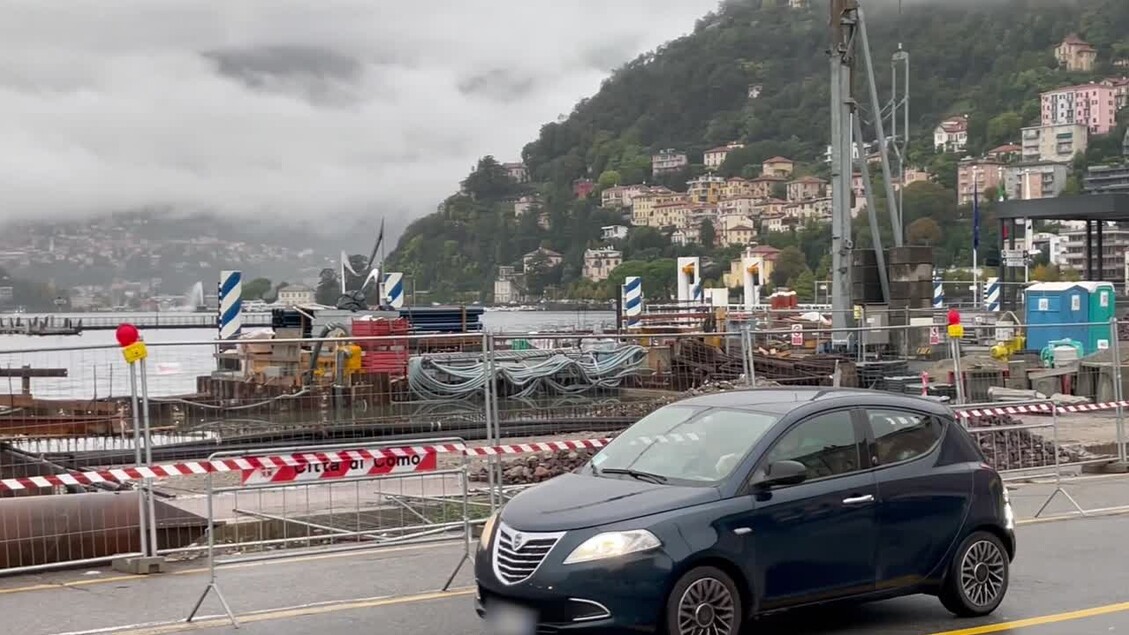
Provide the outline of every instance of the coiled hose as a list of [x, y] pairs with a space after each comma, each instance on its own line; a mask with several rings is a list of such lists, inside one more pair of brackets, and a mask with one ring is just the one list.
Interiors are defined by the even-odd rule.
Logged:
[[525, 399], [537, 393], [580, 394], [596, 388], [613, 388], [619, 386], [623, 378], [639, 374], [644, 366], [648, 352], [643, 346], [627, 345], [608, 351], [593, 351], [570, 355], [558, 352], [538, 361], [534, 359], [493, 360], [493, 372], [488, 371], [490, 364], [481, 360], [468, 360], [462, 363], [445, 361], [438, 357], [419, 356], [408, 359], [408, 383], [414, 393], [423, 398], [441, 400], [462, 399], [481, 393], [488, 380], [503, 380], [519, 390], [512, 396]]

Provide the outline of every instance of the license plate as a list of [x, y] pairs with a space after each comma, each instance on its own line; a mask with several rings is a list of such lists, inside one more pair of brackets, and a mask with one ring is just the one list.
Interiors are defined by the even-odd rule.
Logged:
[[487, 635], [535, 635], [537, 616], [536, 612], [527, 608], [495, 600], [490, 602], [487, 613], [487, 624], [488, 630]]

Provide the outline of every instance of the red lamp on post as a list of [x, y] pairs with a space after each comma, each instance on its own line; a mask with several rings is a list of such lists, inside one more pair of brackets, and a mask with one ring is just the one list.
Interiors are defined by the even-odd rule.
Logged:
[[952, 307], [947, 314], [947, 330], [949, 338], [958, 339], [963, 338], [964, 332], [959, 311]]
[[121, 348], [124, 359], [127, 363], [132, 364], [147, 357], [147, 349], [136, 326], [128, 323], [123, 323], [118, 326], [115, 332], [115, 336], [118, 343]]

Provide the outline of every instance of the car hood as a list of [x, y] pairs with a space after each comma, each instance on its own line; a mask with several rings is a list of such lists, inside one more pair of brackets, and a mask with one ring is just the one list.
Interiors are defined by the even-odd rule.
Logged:
[[718, 489], [711, 487], [690, 487], [654, 484], [625, 477], [599, 477], [592, 475], [572, 473], [563, 475], [523, 492], [506, 504], [502, 513], [502, 521], [516, 530], [550, 532], [572, 530], [623, 521], [720, 499]]

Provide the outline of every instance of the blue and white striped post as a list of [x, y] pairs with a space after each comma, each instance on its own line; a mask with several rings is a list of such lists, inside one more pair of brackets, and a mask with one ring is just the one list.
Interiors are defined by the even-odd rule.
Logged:
[[1001, 287], [998, 277], [988, 278], [985, 290], [985, 295], [984, 304], [987, 311], [994, 312], [999, 312], [1001, 307]]
[[383, 286], [384, 292], [384, 302], [395, 309], [399, 309], [403, 307], [404, 303], [404, 295], [403, 274], [400, 272], [389, 272], [385, 274]]
[[939, 275], [938, 276], [935, 272], [933, 280], [933, 303], [932, 305], [934, 309], [940, 309], [944, 308], [944, 301], [945, 303], [943, 282]]
[[637, 276], [626, 276], [623, 288], [623, 299], [624, 313], [628, 328], [638, 327], [642, 310], [642, 294], [641, 277]]
[[241, 271], [221, 271], [218, 294], [219, 306], [219, 338], [224, 341], [238, 338], [241, 333], [242, 322], [241, 309]]

